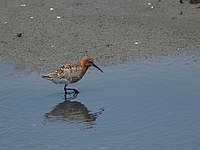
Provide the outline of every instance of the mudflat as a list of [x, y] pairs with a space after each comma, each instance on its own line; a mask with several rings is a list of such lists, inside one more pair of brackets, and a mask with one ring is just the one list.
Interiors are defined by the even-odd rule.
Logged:
[[84, 56], [86, 52], [94, 58], [95, 63], [101, 66], [137, 60], [138, 59], [149, 58], [156, 56], [174, 54], [199, 55], [200, 47], [200, 4], [193, 5], [186, 0], [181, 1], [167, 0], [157, 0], [153, 1], [149, 0], [33, 0], [27, 0], [23, 2], [20, 0], [0, 0], [0, 56], [1, 60], [14, 64], [17, 68], [32, 71], [40, 72], [55, 69], [61, 64], [79, 59]]

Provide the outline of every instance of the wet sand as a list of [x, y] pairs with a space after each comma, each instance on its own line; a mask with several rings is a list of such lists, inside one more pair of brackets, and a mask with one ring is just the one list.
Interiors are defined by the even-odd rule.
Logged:
[[85, 51], [94, 58], [96, 64], [101, 66], [149, 58], [156, 56], [174, 54], [196, 55], [199, 54], [200, 29], [199, 27], [200, 21], [199, 4], [195, 5], [190, 4], [185, 0], [182, 5], [179, 1], [170, 0], [166, 1], [162, 0], [150, 1], [152, 0], [134, 0], [130, 1], [118, 0], [103, 0], [99, 1], [95, 0], [33, 0], [28, 0], [24, 1], [18, 0], [13, 1], [9, 0], [5, 1], [1, 0], [0, 11], [0, 58], [4, 61], [15, 65], [16, 68], [31, 71], [43, 72], [57, 68], [60, 64], [78, 59], [85, 55]]

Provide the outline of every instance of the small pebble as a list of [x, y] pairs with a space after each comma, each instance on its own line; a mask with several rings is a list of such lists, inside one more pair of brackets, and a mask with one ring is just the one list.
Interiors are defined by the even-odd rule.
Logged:
[[22, 33], [17, 33], [17, 37], [22, 37]]
[[22, 4], [19, 6], [25, 7], [26, 5], [27, 4]]
[[60, 19], [62, 17], [58, 16], [57, 15], [57, 19]]
[[155, 6], [151, 6], [151, 9], [155, 8], [153, 7]]
[[6, 21], [3, 23], [7, 24], [9, 22]]
[[151, 3], [148, 3], [148, 5], [151, 5]]
[[136, 40], [135, 45], [138, 45], [138, 42]]
[[33, 19], [32, 15], [30, 18]]
[[50, 10], [53, 10], [55, 8], [50, 8]]

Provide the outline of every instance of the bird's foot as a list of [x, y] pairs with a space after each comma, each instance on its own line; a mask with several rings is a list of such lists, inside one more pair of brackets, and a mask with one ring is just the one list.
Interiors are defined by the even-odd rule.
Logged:
[[69, 88], [66, 88], [65, 91], [65, 100], [69, 100], [74, 99], [76, 98], [79, 92], [78, 90]]

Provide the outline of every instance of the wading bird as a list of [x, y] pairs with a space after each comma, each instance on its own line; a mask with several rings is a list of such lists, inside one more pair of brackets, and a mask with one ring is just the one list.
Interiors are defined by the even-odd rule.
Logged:
[[62, 66], [55, 71], [47, 74], [48, 75], [44, 75], [41, 77], [47, 80], [51, 81], [56, 84], [64, 84], [65, 98], [67, 94], [67, 90], [73, 90], [76, 95], [80, 92], [75, 89], [71, 89], [67, 88], [68, 83], [69, 84], [72, 84], [79, 81], [85, 74], [87, 70], [90, 66], [92, 66], [96, 68], [102, 72], [103, 74], [103, 72], [99, 67], [95, 65], [92, 58], [88, 56], [86, 56], [81, 59], [82, 60], [77, 61], [67, 64], [62, 65]]

